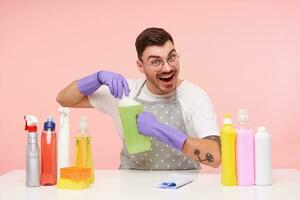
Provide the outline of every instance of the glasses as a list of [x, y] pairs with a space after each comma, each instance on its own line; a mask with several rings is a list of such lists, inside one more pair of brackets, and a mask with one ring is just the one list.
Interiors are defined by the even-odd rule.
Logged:
[[174, 54], [170, 56], [169, 56], [167, 60], [163, 60], [162, 58], [156, 58], [149, 60], [151, 61], [145, 62], [142, 60], [141, 61], [147, 65], [148, 65], [157, 70], [161, 69], [164, 65], [166, 61], [170, 67], [171, 66], [173, 67], [177, 65], [179, 61], [180, 56], [178, 55], [180, 54]]

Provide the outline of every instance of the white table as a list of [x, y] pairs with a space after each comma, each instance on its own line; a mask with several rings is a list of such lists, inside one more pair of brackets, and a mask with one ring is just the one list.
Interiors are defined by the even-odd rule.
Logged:
[[33, 188], [29, 188], [25, 187], [25, 170], [16, 170], [0, 176], [0, 200], [20, 200], [24, 199], [37, 200], [54, 200], [58, 199], [65, 200], [69, 199], [74, 200], [83, 200], [92, 199], [103, 200], [112, 199], [131, 200], [136, 199], [143, 200], [147, 199], [156, 200], [160, 199], [167, 200], [184, 199], [188, 200], [195, 199], [199, 200], [208, 199], [213, 199], [217, 200], [221, 199], [232, 200], [238, 199], [249, 200], [261, 199], [262, 200], [276, 199], [281, 200], [300, 200], [300, 171], [296, 170], [273, 170], [273, 186], [240, 186], [228, 187], [220, 185], [220, 173], [215, 172], [211, 173], [199, 171], [176, 171], [176, 173], [192, 175], [194, 179], [193, 182], [176, 190], [165, 190], [152, 187], [175, 171], [147, 171], [125, 170], [95, 170], [95, 184], [90, 188], [83, 190], [76, 191], [72, 190], [62, 190], [58, 189], [54, 186], [44, 186]]

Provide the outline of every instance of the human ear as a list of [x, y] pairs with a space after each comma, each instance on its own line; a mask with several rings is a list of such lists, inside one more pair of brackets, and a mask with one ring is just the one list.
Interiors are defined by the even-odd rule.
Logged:
[[139, 70], [141, 73], [145, 73], [144, 68], [144, 66], [140, 60], [136, 60], [138, 61], [136, 62]]

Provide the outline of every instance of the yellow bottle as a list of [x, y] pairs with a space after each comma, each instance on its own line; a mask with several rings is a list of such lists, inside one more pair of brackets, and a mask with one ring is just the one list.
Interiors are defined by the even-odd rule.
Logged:
[[92, 170], [92, 175], [90, 181], [90, 183], [94, 183], [94, 171], [92, 158], [91, 147], [91, 137], [87, 135], [87, 130], [86, 132], [87, 126], [86, 118], [81, 116], [79, 125], [80, 135], [76, 137], [75, 146], [75, 167], [80, 167], [91, 168]]
[[236, 164], [236, 131], [233, 126], [232, 121], [230, 114], [225, 114], [223, 122], [223, 126], [221, 132], [221, 143], [222, 163], [222, 172], [221, 181], [222, 185], [229, 186], [233, 186], [237, 185]]

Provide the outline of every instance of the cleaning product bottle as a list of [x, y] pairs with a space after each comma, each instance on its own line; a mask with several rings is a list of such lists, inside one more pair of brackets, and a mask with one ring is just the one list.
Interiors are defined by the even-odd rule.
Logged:
[[145, 136], [139, 133], [137, 126], [137, 122], [136, 117], [139, 113], [143, 112], [143, 108], [141, 104], [138, 102], [132, 99], [125, 97], [119, 101], [119, 114], [124, 134], [124, 142], [129, 153], [130, 154], [134, 154], [150, 150], [151, 148], [151, 142], [150, 137]]
[[254, 185], [254, 135], [253, 131], [249, 126], [249, 122], [248, 111], [245, 109], [240, 109], [238, 112], [238, 119], [237, 140], [236, 146], [237, 160], [237, 169], [238, 185], [245, 186], [249, 186]]
[[26, 122], [25, 129], [28, 133], [27, 135], [28, 139], [27, 141], [26, 160], [26, 186], [29, 187], [35, 187], [40, 186], [40, 177], [39, 172], [40, 174], [39, 163], [39, 153], [38, 142], [37, 135], [38, 137], [37, 128], [38, 119], [33, 115], [25, 115], [24, 119], [25, 119]]
[[75, 146], [75, 167], [80, 167], [91, 168], [92, 170], [92, 175], [90, 181], [92, 184], [94, 181], [94, 174], [92, 158], [91, 147], [91, 137], [88, 135], [87, 130], [87, 121], [86, 117], [82, 117], [80, 118], [79, 129], [79, 136], [76, 137]]
[[44, 128], [42, 132], [41, 141], [41, 185], [55, 185], [57, 181], [57, 148], [56, 139], [55, 124], [53, 121], [52, 117], [48, 117], [47, 121], [44, 124]]
[[255, 135], [255, 184], [258, 185], [272, 185], [272, 163], [271, 140], [271, 136], [267, 131], [266, 127], [258, 127], [257, 132]]
[[236, 131], [233, 126], [231, 117], [229, 114], [225, 114], [225, 117], [223, 121], [223, 126], [221, 130], [221, 144], [222, 164], [222, 168], [221, 183], [226, 186], [233, 186], [237, 185], [236, 168]]
[[69, 132], [69, 115], [70, 109], [66, 107], [59, 107], [60, 117], [60, 128], [58, 138], [58, 149], [57, 147], [58, 153], [58, 171], [57, 173], [59, 177], [60, 173], [60, 169], [65, 167], [69, 167], [70, 166], [69, 155], [70, 157], [69, 152], [70, 145], [69, 143], [70, 139]]

